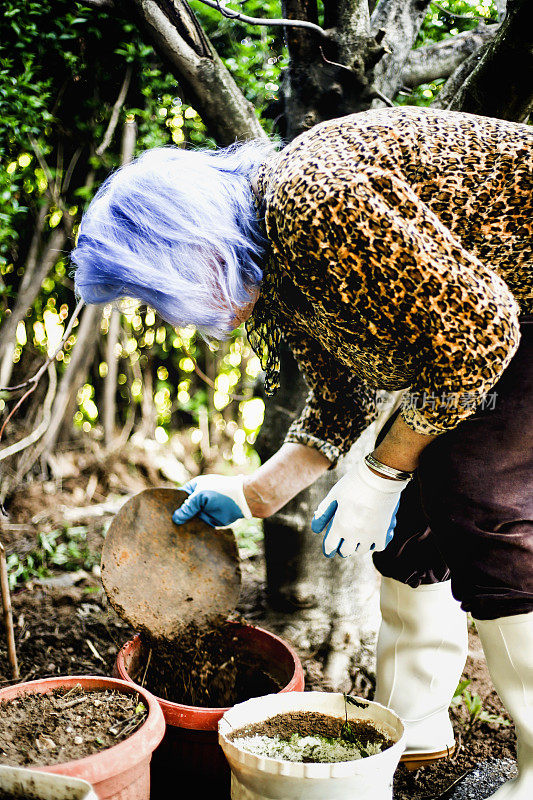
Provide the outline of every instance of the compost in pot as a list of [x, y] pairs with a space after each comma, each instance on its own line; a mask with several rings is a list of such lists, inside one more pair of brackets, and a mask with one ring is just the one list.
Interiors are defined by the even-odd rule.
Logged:
[[252, 654], [235, 633], [234, 623], [224, 622], [218, 626], [207, 629], [200, 629], [193, 625], [188, 627], [178, 641], [163, 643], [143, 639], [143, 654], [139, 669], [134, 678], [137, 682], [142, 681], [144, 686], [156, 696], [169, 701], [197, 707], [225, 708], [253, 697], [280, 691], [284, 684], [271, 673], [272, 667], [257, 654]]
[[56, 689], [48, 693], [28, 693], [0, 702], [0, 763], [11, 766], [50, 765], [80, 759], [111, 747], [133, 734], [146, 719], [148, 711], [136, 694], [122, 693], [110, 690], [85, 691], [79, 684], [67, 690]]
[[239, 747], [256, 755], [288, 761], [310, 763], [328, 763], [355, 760], [375, 755], [386, 750], [394, 744], [393, 740], [376, 725], [368, 721], [344, 719], [316, 712], [295, 711], [277, 715], [264, 721], [246, 726], [235, 731], [227, 738]]

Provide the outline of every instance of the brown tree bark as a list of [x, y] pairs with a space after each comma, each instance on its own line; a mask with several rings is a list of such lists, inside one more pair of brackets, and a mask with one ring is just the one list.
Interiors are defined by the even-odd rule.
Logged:
[[477, 58], [474, 67], [446, 108], [453, 110], [460, 110], [515, 121], [526, 120], [533, 108], [533, 49], [532, 42], [533, 20], [533, 5], [530, 0], [507, 0], [507, 15], [493, 39]]
[[230, 144], [236, 140], [265, 136], [252, 104], [245, 98], [208, 39], [188, 3], [183, 0], [128, 0], [137, 13], [141, 25], [147, 32], [155, 47], [167, 65], [179, 80], [189, 100], [208, 124], [213, 135], [220, 144]]

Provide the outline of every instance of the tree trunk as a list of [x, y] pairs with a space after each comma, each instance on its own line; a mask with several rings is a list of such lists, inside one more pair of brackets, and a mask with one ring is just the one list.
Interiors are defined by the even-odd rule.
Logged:
[[452, 110], [458, 110], [515, 121], [526, 120], [533, 108], [533, 52], [532, 41], [533, 19], [533, 5], [530, 0], [507, 0], [507, 15], [494, 38], [479, 56], [476, 64], [447, 107]]
[[103, 404], [103, 416], [104, 439], [106, 448], [112, 447], [115, 435], [116, 407], [116, 393], [117, 387], [118, 365], [119, 361], [117, 351], [117, 347], [119, 344], [121, 325], [121, 314], [117, 308], [112, 308], [109, 323], [106, 341], [106, 353], [107, 373], [105, 377]]
[[245, 98], [203, 31], [194, 13], [185, 0], [129, 0], [158, 52], [184, 88], [189, 100], [207, 123], [213, 136], [222, 144], [230, 144], [236, 140], [265, 136], [252, 104]]
[[[10, 315], [6, 319], [0, 330], [1, 343], [0, 386], [5, 386], [9, 383], [13, 368], [13, 354], [15, 346], [15, 339], [18, 323], [23, 320], [27, 311], [33, 304], [41, 289], [42, 282], [54, 266], [58, 259], [58, 252], [62, 250], [68, 236], [62, 227], [53, 231], [39, 258], [35, 249], [39, 247], [40, 233], [38, 242], [33, 242], [26, 265], [25, 272], [17, 297], [16, 303]], [[39, 230], [42, 215], [42, 210], [37, 224]]]
[[[105, 381], [103, 409], [103, 421], [105, 444], [108, 449], [112, 445], [115, 433], [117, 380], [119, 359], [117, 351], [119, 343], [121, 328], [121, 315], [117, 308], [113, 308], [110, 316], [106, 347], [106, 361], [108, 370]], [[131, 162], [134, 154], [136, 139], [136, 123], [132, 120], [126, 120], [123, 127], [122, 150], [121, 162], [123, 166]]]
[[[367, 0], [326, 0], [324, 4], [325, 26], [329, 29], [330, 41], [319, 41], [313, 33], [301, 28], [286, 28], [286, 36], [289, 53], [289, 66], [283, 78], [283, 85], [286, 138], [290, 140], [300, 133], [322, 121], [369, 108], [372, 95], [372, 86], [369, 78], [371, 69], [386, 51], [380, 43], [380, 35], [371, 34]], [[282, 16], [291, 19], [301, 19], [317, 23], [317, 0], [282, 0]]]

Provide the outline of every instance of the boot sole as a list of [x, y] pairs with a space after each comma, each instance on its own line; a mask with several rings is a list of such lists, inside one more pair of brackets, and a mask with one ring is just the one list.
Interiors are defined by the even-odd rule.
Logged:
[[419, 752], [406, 753], [401, 757], [400, 762], [404, 764], [409, 771], [414, 771], [420, 768], [437, 762], [443, 760], [449, 759], [455, 752], [455, 743], [454, 745], [445, 749], [446, 750], [425, 753]]

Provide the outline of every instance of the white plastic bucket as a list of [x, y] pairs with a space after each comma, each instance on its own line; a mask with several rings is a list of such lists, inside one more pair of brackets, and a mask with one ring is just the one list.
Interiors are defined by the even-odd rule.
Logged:
[[259, 723], [276, 715], [296, 711], [317, 712], [345, 719], [345, 705], [342, 693], [312, 692], [292, 692], [282, 695], [268, 695], [237, 704], [226, 712], [219, 723], [219, 742], [229, 763], [232, 775], [231, 800], [373, 800], [392, 800], [392, 778], [406, 745], [404, 727], [400, 718], [389, 709], [377, 703], [357, 698], [364, 707], [348, 704], [348, 719], [373, 722], [395, 742], [392, 747], [376, 755], [357, 760], [332, 763], [313, 763], [291, 762], [258, 756], [244, 750], [227, 738], [234, 731], [250, 724]]
[[92, 787], [87, 781], [71, 777], [45, 773], [35, 770], [18, 767], [0, 766], [0, 793], [12, 795], [14, 799], [26, 800], [30, 798], [34, 800], [99, 800]]

